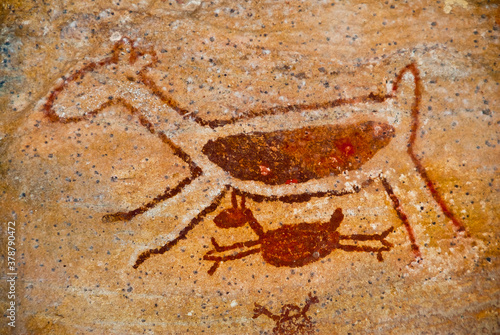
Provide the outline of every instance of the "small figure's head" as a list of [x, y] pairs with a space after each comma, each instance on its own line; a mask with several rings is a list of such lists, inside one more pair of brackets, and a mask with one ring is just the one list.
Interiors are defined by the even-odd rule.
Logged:
[[216, 216], [213, 220], [217, 227], [222, 228], [236, 228], [244, 226], [246, 223], [250, 222], [253, 217], [253, 214], [251, 210], [246, 208], [236, 208], [232, 207], [234, 208], [229, 208], [224, 210]]
[[308, 316], [304, 314], [298, 306], [292, 305], [285, 305], [281, 310], [280, 318], [276, 326], [273, 330], [273, 334], [290, 334], [305, 335], [314, 334], [314, 326], [311, 320]]

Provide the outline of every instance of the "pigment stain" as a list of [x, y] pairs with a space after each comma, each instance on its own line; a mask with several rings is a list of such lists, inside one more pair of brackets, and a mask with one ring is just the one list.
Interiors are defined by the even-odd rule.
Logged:
[[209, 142], [203, 147], [203, 152], [213, 162], [237, 179], [259, 181], [271, 185], [290, 184], [290, 181], [302, 183], [312, 179], [318, 179], [339, 174], [345, 171], [358, 169], [369, 160], [381, 149], [388, 145], [395, 133], [394, 129], [390, 124], [370, 121], [348, 125], [331, 125], [299, 128], [301, 129], [267, 132], [257, 132], [249, 134], [241, 134], [220, 138]]

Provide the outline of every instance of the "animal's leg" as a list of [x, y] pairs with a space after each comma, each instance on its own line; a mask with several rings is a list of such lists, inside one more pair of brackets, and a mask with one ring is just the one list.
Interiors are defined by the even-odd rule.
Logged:
[[257, 245], [261, 243], [260, 240], [241, 242], [236, 243], [229, 246], [220, 246], [216, 241], [214, 237], [212, 237], [211, 240], [212, 245], [214, 246], [214, 250], [209, 251], [206, 255], [209, 255], [214, 253], [215, 252], [222, 252], [239, 248], [247, 247], [251, 247]]
[[393, 207], [397, 213], [399, 217], [406, 229], [410, 240], [412, 250], [416, 258], [419, 259], [421, 258], [421, 254], [418, 244], [417, 246], [415, 235], [413, 229], [410, 224], [407, 216], [401, 207], [400, 202], [387, 179], [381, 176], [380, 179], [393, 205]]
[[179, 184], [173, 188], [167, 187], [162, 194], [158, 195], [151, 201], [133, 210], [126, 212], [120, 212], [104, 215], [102, 219], [105, 222], [128, 221], [154, 207], [161, 202], [173, 197], [178, 194], [188, 185], [202, 174], [202, 170], [198, 167], [184, 151], [169, 139], [163, 131], [157, 131], [154, 126], [141, 111], [126, 100], [122, 98], [115, 98], [104, 103], [99, 107], [89, 112], [82, 116], [63, 118], [54, 115], [55, 121], [66, 123], [74, 123], [91, 119], [109, 107], [116, 106], [122, 106], [133, 116], [137, 117], [141, 125], [147, 129], [150, 133], [159, 137], [161, 141], [172, 149], [174, 154], [188, 164], [191, 175], [181, 180]]
[[214, 263], [210, 269], [209, 268], [208, 273], [209, 275], [213, 275], [219, 266], [221, 262], [240, 259], [252, 254], [258, 253], [260, 252], [260, 248], [255, 248], [257, 249], [253, 249], [238, 253], [233, 255], [221, 256], [213, 256], [208, 254], [204, 255], [203, 259], [205, 260], [214, 261]]
[[210, 205], [205, 208], [195, 217], [191, 220], [189, 224], [180, 231], [178, 236], [161, 247], [150, 249], [140, 254], [137, 259], [133, 267], [133, 268], [137, 269], [141, 264], [153, 255], [158, 254], [164, 254], [177, 244], [180, 240], [185, 239], [187, 235], [198, 223], [202, 221], [205, 216], [212, 212], [216, 210], [225, 194], [228, 188], [225, 188], [212, 202]]
[[306, 303], [301, 312], [301, 313], [304, 317], [308, 317], [305, 315], [312, 304], [320, 302], [317, 296], [312, 297], [311, 293], [309, 293], [308, 296], [307, 300], [306, 298]]
[[417, 171], [426, 184], [427, 187], [432, 196], [447, 218], [450, 219], [456, 231], [467, 234], [464, 224], [456, 217], [442, 197], [435, 185], [435, 183], [428, 174], [421, 160], [417, 155], [414, 150], [415, 143], [420, 125], [419, 118], [423, 89], [419, 71], [416, 65], [413, 62], [402, 69], [394, 81], [392, 90], [394, 94], [398, 89], [403, 76], [406, 72], [410, 72], [412, 74], [414, 81], [414, 101], [411, 107], [411, 129], [410, 136], [407, 147], [407, 152], [416, 168]]
[[357, 252], [376, 252], [378, 261], [383, 261], [383, 258], [381, 253], [384, 251], [390, 251], [392, 246], [393, 245], [387, 242], [388, 245], [385, 245], [382, 247], [360, 246], [356, 245], [339, 245], [337, 248], [345, 251], [352, 252], [352, 251]]
[[344, 240], [367, 241], [372, 240], [380, 241], [383, 245], [392, 247], [391, 243], [385, 240], [385, 239], [394, 229], [395, 228], [391, 227], [380, 234], [362, 234], [344, 235], [340, 235], [339, 238], [343, 240]]
[[128, 110], [134, 115], [138, 115], [140, 123], [145, 127], [146, 127], [151, 134], [156, 134], [162, 141], [164, 143], [172, 149], [174, 154], [188, 164], [190, 171], [190, 176], [183, 179], [178, 185], [173, 188], [167, 187], [164, 192], [156, 197], [151, 201], [133, 210], [126, 212], [119, 212], [106, 215], [102, 218], [104, 222], [128, 221], [136, 216], [145, 212], [154, 207], [161, 202], [173, 197], [178, 194], [188, 185], [202, 174], [202, 170], [192, 161], [188, 154], [184, 152], [181, 148], [176, 145], [168, 138], [164, 132], [155, 130], [154, 125], [134, 107], [125, 102], [124, 102]]
[[347, 251], [356, 251], [373, 252], [377, 252], [377, 259], [381, 262], [383, 259], [381, 253], [383, 251], [388, 251], [394, 246], [389, 242], [384, 239], [395, 229], [392, 226], [380, 234], [361, 234], [345, 235], [341, 235], [338, 237], [342, 240], [365, 241], [375, 240], [380, 241], [383, 246], [378, 248], [366, 246], [340, 245], [340, 249]]
[[191, 160], [187, 154], [177, 147], [165, 136], [164, 144], [165, 142], [172, 148], [174, 148], [174, 154], [182, 159], [189, 164], [191, 175], [181, 180], [178, 185], [173, 188], [167, 187], [162, 194], [159, 195], [149, 202], [133, 210], [126, 212], [120, 212], [104, 215], [102, 219], [105, 222], [128, 221], [132, 219], [136, 216], [145, 212], [153, 208], [160, 203], [175, 196], [202, 174], [202, 170], [193, 162]]
[[260, 316], [260, 315], [264, 315], [268, 317], [277, 322], [281, 318], [277, 315], [275, 315], [267, 309], [267, 308], [256, 303], [255, 304], [254, 313], [253, 318], [256, 318]]

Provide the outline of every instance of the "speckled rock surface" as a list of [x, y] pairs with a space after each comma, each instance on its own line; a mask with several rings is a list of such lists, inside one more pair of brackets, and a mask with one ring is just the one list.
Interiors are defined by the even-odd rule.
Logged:
[[[251, 1], [48, 1], [43, 2], [5, 1], [1, 8], [0, 146], [1, 280], [2, 334], [492, 334], [499, 333], [498, 122], [500, 84], [499, 67], [499, 9], [496, 1]], [[8, 240], [15, 235], [15, 269], [9, 269]], [[8, 274], [16, 271], [15, 297], [9, 298]], [[8, 325], [9, 305], [16, 302], [15, 328]], [[9, 236], [8, 221], [15, 221], [15, 228]]]

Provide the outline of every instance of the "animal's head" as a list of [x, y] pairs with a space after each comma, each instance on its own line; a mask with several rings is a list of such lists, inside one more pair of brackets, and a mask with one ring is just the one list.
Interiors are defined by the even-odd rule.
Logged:
[[254, 218], [251, 210], [247, 208], [236, 208], [232, 207], [234, 208], [229, 208], [224, 210], [217, 215], [213, 220], [217, 227], [222, 228], [236, 228], [244, 226], [245, 224], [249, 222]]
[[281, 319], [286, 319], [300, 314], [301, 310], [298, 306], [290, 304], [285, 304], [281, 309]]
[[125, 37], [116, 42], [108, 56], [94, 61], [85, 61], [80, 67], [73, 70], [68, 74], [62, 77], [51, 91], [44, 105], [44, 111], [51, 121], [64, 121], [69, 118], [91, 114], [114, 99], [126, 98], [128, 92], [137, 92], [145, 89], [140, 81], [139, 75], [157, 62], [157, 56], [152, 48], [139, 48], [134, 40]]

